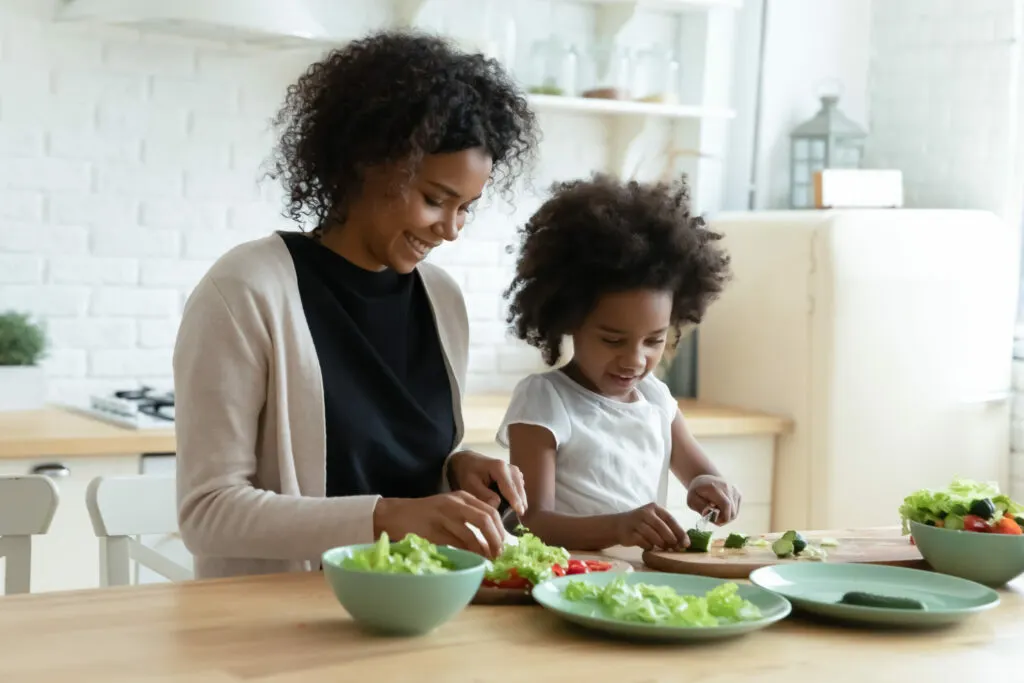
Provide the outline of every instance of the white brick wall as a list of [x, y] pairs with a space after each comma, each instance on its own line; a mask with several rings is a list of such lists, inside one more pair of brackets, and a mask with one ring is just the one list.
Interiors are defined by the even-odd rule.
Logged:
[[[0, 0], [0, 309], [14, 308], [40, 315], [50, 326], [54, 349], [47, 363], [52, 399], [82, 400], [92, 391], [106, 391], [144, 381], [170, 383], [170, 355], [183, 300], [210, 264], [230, 246], [291, 225], [281, 218], [277, 187], [257, 184], [259, 167], [274, 143], [266, 125], [289, 82], [315, 57], [315, 53], [275, 52], [117, 29], [53, 23], [54, 1]], [[504, 249], [514, 238], [514, 229], [538, 204], [536, 194], [521, 194], [514, 210], [495, 199], [480, 209], [458, 242], [433, 256], [464, 286], [472, 320], [470, 391], [508, 390], [527, 371], [540, 367], [538, 355], [506, 339], [501, 291], [508, 285], [512, 258]], [[607, 130], [598, 119], [584, 116], [544, 115], [546, 139], [534, 187], [543, 192], [552, 179], [583, 175], [607, 163]], [[534, 20], [547, 5], [525, 0], [516, 7], [535, 21], [520, 20], [521, 65], [529, 63], [530, 30], [547, 31]], [[565, 4], [557, 23], [582, 35], [592, 28], [591, 8]], [[664, 32], [666, 24], [652, 16], [652, 30]]]
[[885, 0], [872, 3], [872, 55], [869, 79], [870, 135], [866, 156], [868, 166], [903, 169], [907, 205], [914, 207], [987, 209], [1018, 221], [1014, 199], [1020, 191], [1020, 178], [1014, 170], [1022, 156], [1019, 143], [1020, 115], [1017, 107], [1020, 51], [1013, 34], [1020, 29], [1020, 0]]

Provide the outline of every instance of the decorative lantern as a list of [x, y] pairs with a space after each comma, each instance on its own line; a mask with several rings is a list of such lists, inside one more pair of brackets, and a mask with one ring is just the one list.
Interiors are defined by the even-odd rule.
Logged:
[[790, 202], [791, 208], [811, 208], [814, 203], [813, 185], [815, 172], [828, 168], [853, 169], [860, 167], [863, 145], [868, 133], [841, 112], [837, 107], [838, 97], [834, 95], [821, 96], [821, 108], [814, 117], [794, 129], [791, 134]]

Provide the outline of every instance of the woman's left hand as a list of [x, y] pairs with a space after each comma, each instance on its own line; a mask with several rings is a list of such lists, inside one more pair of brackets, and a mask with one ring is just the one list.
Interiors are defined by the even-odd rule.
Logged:
[[707, 474], [703, 474], [694, 478], [690, 483], [687, 496], [687, 504], [690, 509], [702, 515], [709, 508], [714, 508], [718, 510], [718, 515], [714, 523], [721, 526], [731, 521], [738, 516], [741, 500], [741, 495], [738, 489], [727, 482], [721, 477]]
[[454, 488], [464, 491], [497, 508], [501, 500], [490, 487], [496, 483], [499, 490], [520, 518], [525, 515], [527, 508], [527, 501], [523, 476], [519, 468], [502, 460], [485, 456], [469, 450], [453, 454], [449, 462], [449, 470]]

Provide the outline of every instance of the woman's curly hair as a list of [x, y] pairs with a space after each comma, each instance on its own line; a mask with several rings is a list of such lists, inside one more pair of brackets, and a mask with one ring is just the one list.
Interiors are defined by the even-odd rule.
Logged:
[[581, 325], [603, 295], [637, 289], [648, 289], [671, 292], [673, 299], [671, 322], [677, 334], [685, 322], [699, 324], [709, 304], [720, 294], [731, 275], [729, 255], [715, 243], [722, 236], [707, 229], [702, 218], [691, 214], [690, 193], [685, 176], [676, 183], [643, 184], [633, 181], [623, 183], [605, 174], [595, 174], [591, 179], [556, 183], [552, 195], [520, 230], [521, 241], [515, 276], [505, 295], [511, 298], [508, 317], [513, 335], [539, 349], [550, 366], [560, 361], [562, 337]]
[[535, 117], [521, 91], [497, 61], [458, 51], [441, 38], [400, 31], [374, 33], [334, 51], [310, 66], [288, 90], [283, 105], [272, 122], [282, 132], [268, 174], [282, 182], [287, 195], [285, 215], [301, 224], [309, 218], [316, 229], [343, 222], [350, 200], [360, 192], [366, 168], [380, 164], [405, 163], [409, 178], [425, 154], [459, 151], [478, 146], [486, 148], [493, 160], [492, 177], [507, 196], [517, 175], [531, 162], [538, 139]]

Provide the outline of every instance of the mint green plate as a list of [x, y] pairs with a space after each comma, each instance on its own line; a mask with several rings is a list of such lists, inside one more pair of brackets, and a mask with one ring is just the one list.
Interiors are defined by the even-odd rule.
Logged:
[[[831, 564], [826, 563], [780, 565], [764, 567], [751, 573], [750, 582], [786, 598], [799, 610], [838, 620], [866, 624], [901, 627], [923, 627], [948, 625], [999, 605], [999, 594], [986, 586], [960, 578], [928, 571], [893, 566], [844, 563]], [[912, 598], [924, 604], [926, 610], [890, 609], [837, 604], [847, 591], [862, 591], [886, 596]]]
[[581, 581], [602, 586], [620, 577], [630, 584], [642, 583], [672, 587], [681, 594], [703, 595], [715, 587], [728, 581], [698, 576], [652, 572], [636, 572], [631, 574], [603, 573], [565, 576], [546, 581], [533, 588], [532, 594], [537, 603], [567, 620], [582, 626], [615, 635], [644, 640], [700, 641], [738, 636], [765, 628], [789, 615], [792, 608], [786, 599], [755, 586], [739, 584], [738, 594], [758, 607], [764, 616], [760, 620], [712, 627], [691, 627], [659, 625], [617, 620], [604, 614], [602, 607], [590, 601], [576, 602], [566, 600], [562, 595], [563, 588], [571, 581]]

